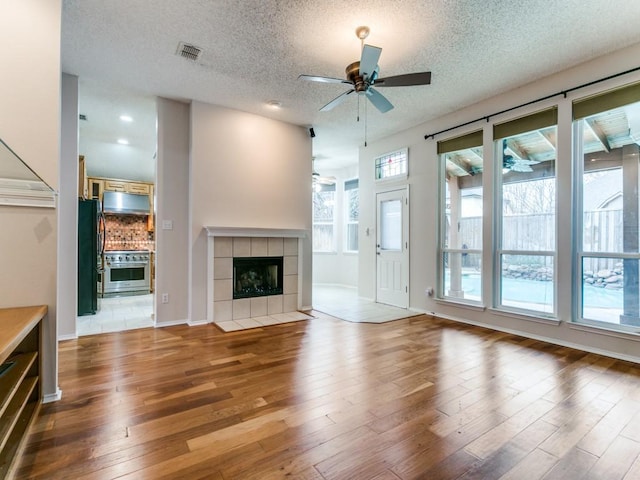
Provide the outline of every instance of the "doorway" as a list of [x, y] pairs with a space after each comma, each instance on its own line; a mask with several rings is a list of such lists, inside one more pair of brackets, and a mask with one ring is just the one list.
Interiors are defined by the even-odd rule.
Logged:
[[98, 258], [92, 261], [94, 267], [84, 266], [78, 269], [96, 268], [98, 272], [97, 286], [91, 281], [91, 294], [96, 296], [97, 308], [91, 313], [77, 315], [74, 332], [79, 336], [154, 326], [154, 302], [155, 216], [157, 136], [156, 132], [157, 110], [155, 97], [121, 89], [108, 87], [87, 79], [78, 79], [77, 108], [80, 114], [77, 126], [77, 151], [83, 157], [81, 176], [83, 186], [77, 197], [96, 203], [102, 215], [102, 237], [98, 241]]
[[409, 301], [408, 287], [409, 283], [409, 216], [408, 187], [405, 188], [377, 193], [376, 200], [376, 302], [408, 309]]

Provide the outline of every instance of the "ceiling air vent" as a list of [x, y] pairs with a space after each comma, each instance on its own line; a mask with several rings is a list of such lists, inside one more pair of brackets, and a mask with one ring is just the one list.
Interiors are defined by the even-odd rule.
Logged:
[[187, 59], [194, 62], [198, 60], [202, 52], [200, 48], [191, 44], [180, 42], [176, 53], [177, 55]]

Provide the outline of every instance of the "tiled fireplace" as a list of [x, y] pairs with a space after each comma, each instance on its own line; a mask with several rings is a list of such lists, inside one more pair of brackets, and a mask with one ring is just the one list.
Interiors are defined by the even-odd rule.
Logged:
[[209, 239], [208, 259], [209, 263], [208, 320], [216, 323], [253, 318], [296, 311], [300, 305], [300, 268], [299, 255], [301, 247], [300, 239], [304, 237], [306, 231], [296, 230], [264, 229], [248, 229], [213, 227], [207, 227]]

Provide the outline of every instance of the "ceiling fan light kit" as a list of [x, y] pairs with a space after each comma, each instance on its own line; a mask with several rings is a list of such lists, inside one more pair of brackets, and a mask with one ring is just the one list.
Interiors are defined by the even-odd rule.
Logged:
[[361, 26], [356, 29], [356, 36], [363, 42], [360, 60], [350, 64], [345, 68], [346, 79], [301, 74], [299, 79], [315, 82], [326, 83], [342, 83], [351, 85], [351, 89], [343, 93], [322, 107], [319, 111], [328, 111], [345, 101], [348, 96], [355, 92], [366, 97], [381, 113], [385, 113], [394, 108], [390, 101], [373, 87], [393, 87], [427, 85], [431, 84], [431, 72], [422, 72], [399, 75], [385, 78], [378, 78], [379, 67], [378, 62], [383, 49], [363, 43], [371, 31], [365, 26]]

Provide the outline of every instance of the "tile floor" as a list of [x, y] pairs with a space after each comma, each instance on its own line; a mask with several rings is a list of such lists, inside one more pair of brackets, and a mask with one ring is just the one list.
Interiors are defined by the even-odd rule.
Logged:
[[99, 311], [94, 315], [77, 316], [76, 328], [78, 336], [97, 334], [135, 329], [140, 328], [151, 327], [154, 325], [153, 312], [153, 294], [146, 295], [124, 296], [120, 297], [100, 298], [98, 300]]
[[[378, 303], [358, 297], [356, 288], [336, 285], [313, 284], [313, 309], [350, 322], [381, 323], [417, 315], [418, 313], [408, 310]], [[98, 299], [99, 309], [98, 314], [77, 317], [77, 332], [79, 336], [121, 331], [154, 326], [153, 311], [153, 294], [146, 295], [115, 297]], [[285, 313], [216, 323], [223, 331], [227, 332], [310, 319], [314, 317], [301, 312]]]
[[364, 299], [358, 296], [356, 288], [338, 285], [313, 284], [313, 309], [350, 322], [371, 323], [381, 323], [413, 316], [420, 314], [409, 310], [387, 305]]

